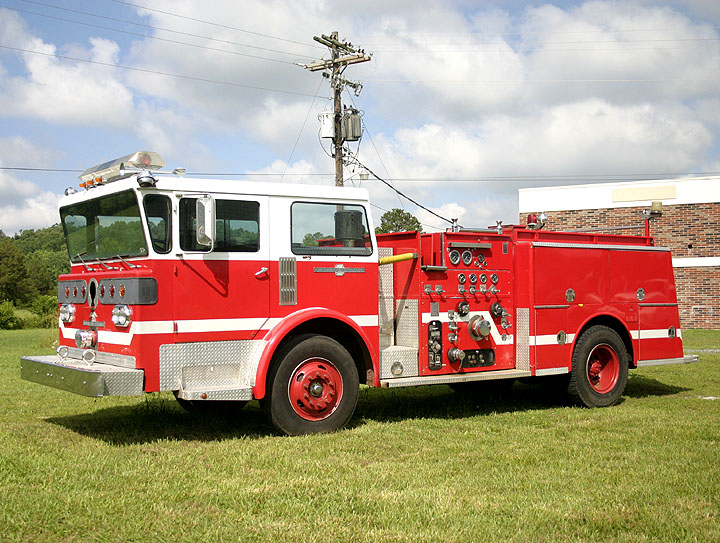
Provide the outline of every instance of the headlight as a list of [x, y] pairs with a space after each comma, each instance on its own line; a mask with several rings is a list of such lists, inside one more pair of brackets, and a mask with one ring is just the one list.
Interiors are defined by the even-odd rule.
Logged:
[[90, 349], [94, 348], [97, 344], [97, 333], [93, 330], [77, 330], [75, 336], [75, 342], [77, 347], [83, 349]]
[[59, 316], [62, 321], [66, 323], [72, 323], [74, 319], [76, 310], [74, 305], [70, 304], [61, 304], [59, 311]]
[[113, 308], [112, 315], [112, 321], [117, 327], [126, 328], [130, 323], [132, 312], [130, 307], [126, 305], [117, 305]]

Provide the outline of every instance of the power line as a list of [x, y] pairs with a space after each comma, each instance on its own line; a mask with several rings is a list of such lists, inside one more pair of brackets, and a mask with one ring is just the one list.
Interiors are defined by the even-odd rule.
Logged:
[[[613, 32], [618, 33], [631, 33], [654, 32], [662, 33], [673, 32], [685, 32], [686, 28], [658, 28], [636, 29], [614, 29], [610, 28], [606, 29], [590, 30], [565, 31], [555, 30], [528, 30], [521, 32], [511, 32], [497, 33], [496, 36], [522, 36], [543, 34], [554, 35], [570, 35], [579, 34], [583, 35]], [[475, 31], [477, 32], [457, 33], [398, 33], [395, 37], [402, 38], [409, 38], [414, 36], [421, 37], [432, 37], [436, 36], [445, 37], [474, 37], [488, 32], [486, 31]], [[705, 26], [701, 28], [709, 30], [719, 30], [720, 26]], [[373, 34], [378, 35], [386, 36], [384, 34]]]
[[[431, 229], [439, 230], [443, 230], [438, 227], [433, 225], [429, 225], [425, 223], [423, 223], [418, 220], [418, 221], [421, 225]], [[386, 213], [392, 211], [381, 207], [373, 203], [370, 203], [370, 206], [378, 209]]]
[[[376, 53], [413, 54], [413, 55], [432, 54], [452, 54], [456, 53], [469, 54], [496, 54], [519, 53], [545, 53], [568, 52], [617, 52], [626, 53], [638, 51], [691, 50], [692, 49], [705, 48], [707, 45], [692, 45], [672, 47], [668, 46], [617, 48], [601, 48], [597, 47], [591, 48], [548, 49], [543, 48], [515, 49], [509, 44], [504, 44], [508, 46], [504, 49], [484, 50], [469, 49], [455, 50], [440, 50], [424, 49], [420, 46], [414, 49], [400, 50], [375, 50]], [[625, 42], [613, 42], [619, 44]]]
[[[705, 177], [720, 176], [720, 171], [713, 172], [678, 172], [646, 173], [594, 174], [560, 175], [506, 176], [478, 176], [456, 177], [394, 177], [393, 181], [412, 182], [450, 182], [454, 183], [469, 182], [503, 181], [544, 182], [556, 180], [561, 181], [575, 180], [594, 181], [643, 181], [664, 180], [660, 178]], [[254, 173], [250, 172], [186, 172], [186, 176], [245, 177], [269, 177], [282, 175], [278, 172], [273, 173], [263, 172]], [[82, 169], [67, 169], [0, 166], [0, 170], [30, 171], [45, 172], [82, 172]], [[327, 173], [284, 173], [285, 176], [333, 177], [335, 173], [329, 172]], [[368, 168], [358, 161], [359, 165], [366, 169]]]
[[374, 79], [371, 77], [367, 78], [374, 83], [400, 83], [445, 84], [520, 84], [537, 83], [541, 84], [570, 83], [666, 83], [670, 82], [697, 83], [718, 83], [718, 79], [694, 80], [689, 80], [685, 78], [642, 79], [535, 79], [501, 80], [446, 80], [390, 79]]
[[[715, 42], [720, 41], [719, 37], [709, 37], [705, 38], [673, 38], [651, 39], [627, 40], [618, 39], [612, 40], [557, 41], [541, 42], [534, 44], [534, 47], [549, 45], [582, 45], [605, 44], [621, 44], [644, 43], [658, 43], [677, 42], [681, 43], [688, 42]], [[481, 45], [491, 45], [510, 46], [510, 43], [503, 41], [489, 41], [487, 42], [474, 42], [467, 44], [472, 46]], [[416, 43], [418, 47], [426, 46], [455, 45], [456, 44], [434, 43]], [[390, 52], [394, 53], [407, 52], [416, 52], [416, 50], [411, 50], [405, 51], [374, 49], [377, 52]], [[445, 52], [453, 52], [451, 51], [442, 51]]]
[[98, 65], [115, 68], [128, 70], [189, 80], [224, 85], [241, 88], [245, 88], [292, 95], [308, 97], [315, 97], [326, 98], [321, 96], [304, 93], [269, 88], [216, 80], [180, 74], [140, 68], [118, 64], [109, 63], [84, 59], [62, 55], [31, 50], [0, 44], [0, 48], [50, 57], [61, 59]]
[[49, 172], [64, 172], [77, 173], [81, 173], [85, 170], [73, 169], [62, 169], [42, 168], [20, 167], [0, 167], [0, 170], [26, 171]]
[[533, 182], [580, 180], [589, 181], [624, 181], [661, 180], [661, 178], [700, 177], [709, 177], [720, 176], [720, 172], [676, 172], [672, 173], [650, 173], [596, 174], [560, 175], [507, 176], [479, 176], [457, 177], [394, 177], [394, 181], [413, 182], [450, 182], [454, 183], [471, 182], [504, 181]]
[[[54, 9], [88, 16], [132, 25], [157, 31], [165, 32], [217, 42], [232, 45], [265, 51], [278, 53], [296, 57], [307, 58], [311, 57], [290, 52], [226, 40], [215, 37], [211, 37], [185, 32], [154, 26], [123, 19], [116, 18], [78, 10], [56, 6], [42, 2], [31, 0], [20, 0], [26, 3], [34, 4]], [[81, 24], [87, 24], [79, 21], [69, 21]], [[40, 15], [47, 16], [46, 15], [29, 12], [25, 12]], [[116, 28], [110, 30], [119, 31]], [[15, 11], [23, 11], [19, 9]]]
[[240, 56], [256, 59], [263, 60], [291, 65], [295, 65], [293, 62], [232, 51], [176, 40], [129, 31], [117, 29], [100, 25], [44, 14], [16, 8], [5, 8], [18, 12], [47, 18], [70, 23], [121, 33], [174, 44], [182, 45]]
[[371, 175], [394, 191], [400, 196], [401, 196], [417, 206], [418, 207], [426, 211], [432, 215], [451, 224], [454, 224], [453, 221], [441, 216], [418, 202], [405, 194], [401, 191], [395, 188], [392, 184], [385, 180], [380, 177], [376, 174], [370, 169], [359, 161], [356, 156], [353, 156], [353, 161], [362, 167]]
[[116, 3], [134, 7], [183, 19], [202, 23], [257, 36], [301, 45], [307, 47], [318, 49], [319, 47], [297, 41], [279, 37], [257, 32], [239, 28], [223, 24], [205, 20], [170, 12], [152, 8], [121, 0], [109, 0]]
[[[290, 165], [291, 161], [303, 132], [310, 114], [315, 104], [316, 98], [314, 98], [309, 108], [298, 135], [296, 139], [287, 162], [286, 162], [284, 170], [280, 179], [281, 183]], [[316, 96], [323, 82], [321, 78], [318, 85], [316, 92]]]
[[[392, 185], [393, 181], [385, 164], [375, 144], [371, 134], [366, 124], [363, 119], [361, 119], [363, 128], [365, 129], [365, 131], [370, 139], [371, 144], [379, 160], [381, 165], [385, 172], [387, 177]], [[348, 95], [355, 108], [358, 109], [353, 97], [348, 90]], [[404, 210], [404, 205], [398, 193], [398, 200], [402, 209]], [[357, 159], [357, 152], [355, 156]], [[394, 186], [392, 186], [392, 187], [394, 191]], [[359, 154], [359, 148], [358, 151]]]

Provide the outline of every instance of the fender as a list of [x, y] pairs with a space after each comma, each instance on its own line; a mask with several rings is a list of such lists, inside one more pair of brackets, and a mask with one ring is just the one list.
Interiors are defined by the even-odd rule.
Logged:
[[597, 306], [593, 312], [583, 316], [583, 319], [575, 329], [574, 336], [572, 343], [572, 353], [583, 329], [587, 326], [590, 321], [600, 318], [609, 318], [619, 323], [623, 328], [625, 332], [630, 339], [633, 352], [631, 352], [632, 360], [636, 360], [636, 355], [638, 347], [638, 340], [632, 338], [632, 332], [628, 327], [626, 316], [618, 307], [610, 305]]
[[258, 363], [255, 382], [252, 389], [253, 399], [264, 399], [268, 369], [273, 356], [279, 345], [290, 332], [305, 322], [320, 318], [331, 319], [342, 323], [350, 327], [360, 337], [372, 359], [373, 369], [378, 367], [377, 355], [372, 347], [372, 343], [363, 328], [358, 325], [353, 319], [342, 313], [321, 307], [303, 309], [285, 317], [268, 332], [264, 339], [266, 343]]

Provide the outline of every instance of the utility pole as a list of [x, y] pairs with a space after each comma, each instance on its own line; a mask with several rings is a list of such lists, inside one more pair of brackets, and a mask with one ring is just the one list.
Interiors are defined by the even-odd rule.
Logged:
[[334, 93], [334, 132], [333, 141], [335, 164], [335, 186], [343, 186], [343, 144], [345, 140], [342, 131], [342, 112], [341, 93], [345, 86], [349, 86], [355, 90], [357, 96], [362, 88], [360, 83], [348, 81], [342, 77], [342, 73], [348, 65], [370, 61], [372, 57], [361, 50], [354, 48], [351, 43], [340, 42], [338, 38], [338, 32], [333, 32], [329, 35], [314, 36], [314, 40], [330, 49], [332, 59], [323, 61], [318, 61], [302, 66], [312, 72], [327, 70], [322, 75], [330, 80]]

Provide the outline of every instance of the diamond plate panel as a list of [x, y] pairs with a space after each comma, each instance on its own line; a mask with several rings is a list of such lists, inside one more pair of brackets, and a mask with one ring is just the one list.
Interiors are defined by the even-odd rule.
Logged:
[[[392, 346], [381, 351], [380, 379], [389, 379], [403, 377], [417, 377], [419, 374], [418, 351], [419, 350], [407, 347]], [[395, 364], [399, 364], [403, 371], [397, 375], [392, 372], [392, 369]]]
[[[383, 265], [379, 267], [379, 339], [381, 351], [386, 348], [395, 344], [395, 315], [394, 290], [393, 286], [394, 274], [392, 265]], [[381, 258], [393, 255], [393, 248], [381, 247], [377, 249]]]
[[[379, 267], [379, 293], [380, 297], [393, 298], [394, 294], [394, 265], [383, 265]], [[379, 259], [393, 255], [393, 249], [386, 247], [378, 247]]]
[[408, 300], [398, 300], [397, 307], [396, 345], [405, 347], [409, 347], [418, 350], [419, 348], [419, 327], [418, 300], [406, 299]]
[[64, 360], [54, 356], [41, 356], [37, 357], [22, 357], [21, 366], [21, 378], [27, 380], [86, 396], [99, 397], [110, 395], [139, 395], [143, 393], [144, 372], [140, 370], [123, 368], [104, 364], [89, 364], [79, 361]]
[[223, 365], [195, 366], [187, 366], [182, 369], [182, 388], [185, 389], [196, 387], [211, 387], [215, 386], [222, 387], [227, 387], [236, 386], [241, 383], [243, 376], [241, 364], [221, 364]]
[[183, 399], [201, 401], [247, 401], [252, 400], [252, 391], [251, 387], [234, 389], [228, 388], [220, 388], [206, 387], [198, 389], [185, 389], [181, 390], [178, 396]]
[[379, 322], [380, 328], [379, 337], [381, 350], [394, 344], [394, 339], [395, 335], [394, 330], [395, 326], [394, 317], [394, 300], [391, 298], [379, 298]]
[[218, 369], [224, 365], [232, 366], [237, 372], [237, 379], [235, 383], [244, 387], [253, 385], [257, 350], [264, 346], [264, 342], [260, 340], [242, 340], [238, 341], [226, 341], [187, 343], [160, 345], [160, 390], [179, 390], [182, 386], [183, 372], [184, 368], [199, 368], [211, 366], [215, 367], [215, 371], [225, 371]]
[[516, 311], [516, 369], [526, 371], [530, 371], [530, 350], [529, 327], [529, 308], [518, 308]]
[[103, 371], [104, 385], [104, 395], [111, 396], [124, 396], [137, 395], [141, 393], [143, 389], [144, 376], [144, 372], [140, 370], [129, 370], [125, 371]]

